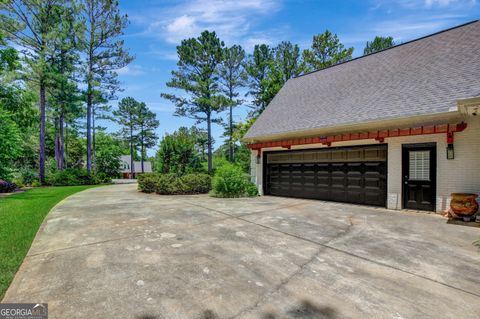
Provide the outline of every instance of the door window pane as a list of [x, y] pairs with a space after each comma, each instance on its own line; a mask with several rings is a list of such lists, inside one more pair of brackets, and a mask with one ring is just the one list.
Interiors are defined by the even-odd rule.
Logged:
[[409, 151], [409, 180], [430, 180], [430, 151]]

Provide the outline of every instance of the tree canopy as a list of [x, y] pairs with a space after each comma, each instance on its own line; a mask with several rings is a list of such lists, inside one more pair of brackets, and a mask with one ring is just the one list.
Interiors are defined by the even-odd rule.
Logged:
[[[17, 181], [31, 181], [34, 175], [43, 184], [48, 174], [58, 174], [65, 177], [72, 173], [71, 169], [83, 170], [84, 166], [88, 168], [91, 181], [94, 175], [103, 174], [110, 176], [118, 174], [118, 147], [112, 145], [125, 144], [125, 140], [113, 133], [99, 132], [99, 143], [95, 143], [95, 131], [101, 128], [95, 124], [95, 119], [112, 120], [109, 114], [112, 102], [121, 88], [116, 71], [131, 62], [133, 58], [128, 52], [122, 39], [123, 31], [128, 24], [127, 16], [121, 13], [118, 1], [114, 0], [49, 0], [41, 1], [19, 0], [2, 0], [0, 4], [0, 109], [2, 134], [0, 143], [8, 155], [1, 154], [2, 174]], [[135, 139], [135, 147], [141, 149], [144, 158], [147, 150], [155, 143], [155, 132], [158, 122], [144, 103], [138, 116], [142, 143]], [[94, 164], [98, 152], [98, 167]], [[122, 154], [127, 153], [122, 146]], [[60, 173], [68, 167], [68, 172]], [[83, 176], [81, 171], [75, 176]], [[137, 158], [136, 149], [133, 157]]]
[[166, 86], [184, 91], [184, 94], [180, 94], [162, 93], [161, 96], [171, 101], [176, 107], [175, 115], [188, 117], [194, 119], [199, 123], [206, 122], [207, 127], [208, 141], [207, 149], [208, 153], [208, 170], [212, 171], [212, 123], [220, 123], [220, 118], [214, 115], [223, 110], [225, 106], [228, 102], [221, 89], [218, 80], [218, 69], [223, 60], [224, 44], [217, 36], [215, 32], [203, 31], [199, 37], [183, 40], [177, 48], [178, 60], [177, 64], [178, 70], [171, 71], [172, 77]]
[[134, 59], [124, 48], [124, 41], [119, 38], [128, 24], [127, 16], [120, 13], [118, 0], [83, 0], [82, 12], [85, 23], [85, 31], [83, 35], [83, 52], [86, 58], [85, 63], [86, 67], [84, 72], [86, 85], [85, 97], [87, 112], [87, 169], [92, 172], [92, 144], [94, 143], [92, 133], [95, 128], [94, 124], [95, 108], [99, 105], [105, 104], [105, 100], [113, 99], [119, 87], [116, 70], [121, 69]]
[[200, 169], [200, 154], [197, 147], [198, 139], [197, 135], [198, 131], [193, 128], [189, 129], [185, 127], [180, 127], [178, 130], [171, 134], [166, 134], [161, 141], [155, 157], [155, 171], [163, 173], [174, 173], [178, 175], [181, 175], [195, 171]]
[[347, 48], [341, 43], [337, 35], [331, 33], [328, 29], [324, 33], [313, 36], [312, 44], [310, 49], [306, 49], [303, 53], [303, 57], [307, 65], [311, 71], [320, 70], [325, 68], [352, 59], [353, 47]]
[[391, 47], [395, 45], [395, 43], [393, 39], [393, 37], [389, 36], [388, 37], [376, 36], [373, 41], [369, 42], [368, 40], [364, 49], [364, 55], [365, 55], [377, 52]]
[[233, 131], [234, 122], [233, 119], [233, 108], [241, 104], [244, 100], [238, 99], [239, 94], [238, 90], [246, 85], [247, 77], [245, 70], [245, 59], [246, 57], [245, 52], [241, 46], [237, 45], [232, 46], [224, 49], [223, 61], [220, 65], [219, 70], [219, 79], [221, 84], [221, 88], [223, 92], [228, 99], [229, 116], [227, 125], [229, 140], [229, 160], [233, 162], [234, 158]]

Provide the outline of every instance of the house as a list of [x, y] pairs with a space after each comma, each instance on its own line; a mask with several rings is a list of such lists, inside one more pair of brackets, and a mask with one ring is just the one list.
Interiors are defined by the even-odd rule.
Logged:
[[327, 200], [378, 206], [394, 209], [430, 210], [439, 212], [448, 210], [451, 192], [480, 193], [480, 22], [475, 21], [371, 54], [289, 80], [246, 134], [244, 140], [252, 151], [251, 162], [252, 178], [262, 194]]
[[[120, 159], [121, 164], [120, 166], [122, 177], [123, 178], [136, 178], [137, 175], [142, 173], [142, 168], [141, 161], [134, 161], [134, 168], [133, 173], [132, 175], [131, 164], [131, 156], [129, 155], [122, 155]], [[148, 173], [152, 172], [152, 167], [151, 162], [147, 161], [144, 161], [144, 168], [143, 172]]]

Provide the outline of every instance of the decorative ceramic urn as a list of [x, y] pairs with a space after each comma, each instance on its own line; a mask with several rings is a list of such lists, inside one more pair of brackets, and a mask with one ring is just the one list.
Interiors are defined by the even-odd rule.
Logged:
[[451, 194], [452, 198], [450, 204], [451, 212], [453, 212], [454, 217], [465, 217], [474, 215], [478, 211], [479, 206], [476, 200], [478, 196], [477, 194], [461, 193], [455, 193]]

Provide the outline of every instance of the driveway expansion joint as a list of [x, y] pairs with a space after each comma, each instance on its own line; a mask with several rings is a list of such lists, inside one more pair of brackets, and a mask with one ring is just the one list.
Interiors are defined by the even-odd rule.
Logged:
[[123, 237], [115, 238], [99, 241], [77, 245], [61, 248], [48, 251], [45, 251], [32, 254], [27, 254], [26, 258], [28, 258], [46, 254], [59, 252], [71, 250], [88, 246], [90, 246], [112, 242], [141, 237], [143, 236], [143, 234], [139, 234], [137, 235], [127, 236]]
[[342, 236], [345, 236], [354, 226], [352, 219], [353, 215], [349, 217], [349, 222], [350, 226], [348, 227], [347, 232], [338, 235], [325, 243], [323, 243], [300, 236], [279, 230], [272, 227], [261, 224], [242, 218], [242, 215], [237, 216], [221, 211], [217, 209], [212, 209], [201, 205], [184, 202], [190, 205], [200, 207], [214, 211], [248, 223], [256, 225], [263, 228], [305, 241], [313, 244], [322, 246], [340, 253], [345, 254], [351, 257], [358, 258], [378, 265], [384, 267], [410, 275], [421, 279], [430, 281], [444, 286], [473, 296], [480, 297], [480, 293], [477, 293], [460, 288], [420, 274], [415, 273], [411, 271], [369, 258], [361, 256], [339, 248], [329, 245], [330, 242], [337, 239]]
[[[250, 306], [245, 308], [230, 318], [233, 319], [238, 317], [257, 308], [268, 300], [268, 296], [269, 297], [278, 292], [285, 286], [294, 278], [305, 270], [305, 268], [317, 259], [321, 253], [323, 253], [328, 247], [324, 246], [320, 246], [314, 254], [307, 261], [300, 265], [298, 269], [284, 279], [273, 289], [267, 292], [260, 297], [254, 304]], [[348, 216], [349, 224], [344, 232], [338, 234], [332, 238], [323, 245], [325, 245], [335, 240], [348, 234], [354, 225], [351, 219], [354, 215]], [[318, 246], [318, 244], [314, 244]]]

